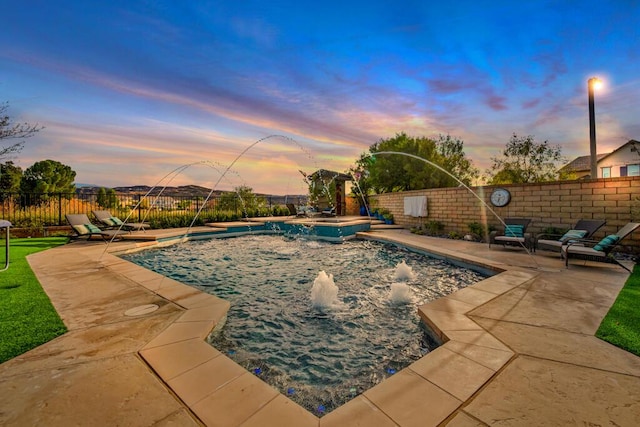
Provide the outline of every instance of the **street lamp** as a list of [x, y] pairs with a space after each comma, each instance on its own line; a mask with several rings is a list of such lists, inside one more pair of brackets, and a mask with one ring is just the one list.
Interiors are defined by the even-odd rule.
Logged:
[[597, 158], [596, 139], [595, 122], [594, 99], [594, 89], [598, 88], [601, 84], [601, 80], [595, 77], [593, 77], [588, 80], [588, 97], [589, 115], [590, 137], [590, 175], [592, 179], [597, 179]]

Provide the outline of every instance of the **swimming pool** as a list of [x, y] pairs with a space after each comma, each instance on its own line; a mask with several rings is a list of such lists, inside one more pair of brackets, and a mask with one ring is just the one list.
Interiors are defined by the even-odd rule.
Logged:
[[231, 305], [226, 325], [212, 337], [212, 344], [231, 358], [312, 412], [321, 415], [337, 407], [421, 357], [437, 345], [425, 331], [417, 314], [417, 306], [484, 279], [480, 274], [391, 245], [371, 241], [353, 240], [339, 244], [280, 236], [251, 235], [242, 237], [202, 240], [122, 256], [145, 267], [230, 301]]

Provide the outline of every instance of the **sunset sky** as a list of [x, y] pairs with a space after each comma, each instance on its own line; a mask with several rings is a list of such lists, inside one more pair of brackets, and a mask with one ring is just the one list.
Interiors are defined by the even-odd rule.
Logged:
[[[136, 1], [23, 1], [3, 2], [0, 41], [0, 102], [8, 101], [11, 118], [47, 127], [28, 141], [14, 161], [24, 169], [39, 160], [52, 159], [68, 165], [77, 172], [76, 182], [108, 186], [154, 184], [180, 166], [197, 162], [172, 180], [170, 185], [193, 184], [228, 189], [245, 184], [262, 193], [293, 194], [307, 191], [299, 171], [312, 172], [320, 167], [344, 172], [371, 144], [401, 132], [426, 137], [448, 134], [463, 139], [467, 154], [483, 172], [513, 134], [534, 135], [536, 140], [560, 145], [567, 159], [589, 154], [587, 79], [597, 75], [605, 85], [595, 94], [598, 152], [609, 152], [630, 139], [640, 139], [640, 2], [636, 1], [393, 1]], [[246, 151], [222, 179], [221, 174], [253, 143], [271, 135]]]

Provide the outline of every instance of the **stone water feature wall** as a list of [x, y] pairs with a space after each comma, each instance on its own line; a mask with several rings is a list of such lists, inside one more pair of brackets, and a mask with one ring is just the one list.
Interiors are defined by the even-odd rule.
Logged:
[[[629, 222], [640, 221], [640, 176], [578, 181], [563, 181], [547, 183], [475, 187], [471, 188], [501, 217], [521, 217], [532, 218], [532, 222], [528, 230], [535, 234], [542, 232], [549, 227], [568, 228], [580, 219], [603, 219], [607, 221], [606, 225], [598, 231], [594, 238], [598, 239], [613, 233]], [[438, 221], [444, 226], [443, 235], [453, 231], [461, 235], [469, 233], [468, 223], [475, 222], [487, 223], [497, 228], [502, 228], [498, 220], [480, 202], [474, 195], [463, 187], [435, 189], [383, 194], [371, 197], [374, 207], [389, 209], [394, 215], [395, 222], [407, 228], [416, 227], [431, 221]], [[427, 216], [423, 218], [416, 218], [404, 215], [404, 198], [418, 195], [427, 197]], [[508, 189], [511, 194], [511, 202], [505, 207], [493, 207], [489, 200], [492, 191], [499, 187]], [[624, 241], [625, 246], [631, 247], [634, 251], [640, 251], [640, 231], [636, 231]]]

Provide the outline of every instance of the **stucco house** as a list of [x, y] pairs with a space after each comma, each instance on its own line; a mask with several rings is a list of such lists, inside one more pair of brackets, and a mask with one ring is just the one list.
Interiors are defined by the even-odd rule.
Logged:
[[[640, 176], [640, 141], [634, 140], [630, 140], [610, 153], [602, 154], [597, 154], [597, 178], [609, 178], [629, 176]], [[573, 173], [576, 179], [590, 178], [590, 156], [580, 156], [561, 168], [561, 172], [569, 172]]]

